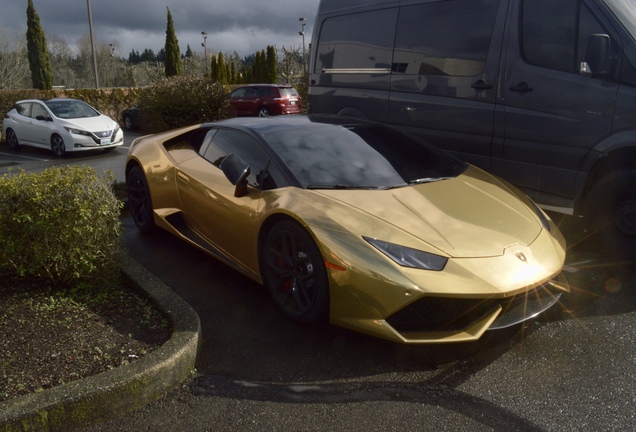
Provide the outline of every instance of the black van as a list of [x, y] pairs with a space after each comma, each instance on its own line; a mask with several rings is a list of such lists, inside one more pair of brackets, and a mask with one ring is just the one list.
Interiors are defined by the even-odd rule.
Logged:
[[594, 222], [594, 228], [605, 230], [604, 241], [621, 250], [636, 253], [636, 2], [616, 0], [320, 0], [311, 47], [309, 87], [309, 112], [342, 114], [387, 123], [418, 136], [513, 183], [546, 208], [561, 208]]

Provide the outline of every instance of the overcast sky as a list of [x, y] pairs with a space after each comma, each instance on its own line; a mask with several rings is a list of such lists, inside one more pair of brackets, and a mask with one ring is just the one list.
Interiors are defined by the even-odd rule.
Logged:
[[[237, 52], [241, 57], [264, 49], [269, 45], [274, 45], [279, 49], [292, 46], [299, 49], [302, 45], [300, 17], [307, 18], [305, 29], [305, 43], [308, 50], [319, 0], [94, 0], [90, 0], [94, 35], [96, 44], [115, 44], [117, 57], [127, 58], [132, 49], [141, 52], [146, 48], [151, 49], [156, 53], [165, 46], [165, 34], [167, 23], [167, 6], [171, 12], [181, 53], [185, 54], [188, 44], [193, 51], [203, 53], [201, 32], [206, 31], [208, 52]], [[74, 46], [80, 38], [89, 36], [89, 29], [87, 0], [32, 0], [47, 38], [54, 35]], [[27, 0], [2, 0], [0, 8], [0, 26], [25, 36]]]

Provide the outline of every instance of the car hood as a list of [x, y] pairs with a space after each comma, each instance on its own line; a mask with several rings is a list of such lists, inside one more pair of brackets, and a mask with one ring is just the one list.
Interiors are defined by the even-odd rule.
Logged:
[[[456, 178], [412, 186], [385, 190], [322, 190], [319, 192], [381, 220], [425, 242], [452, 257], [458, 258], [496, 256], [503, 255], [505, 249], [513, 245], [529, 245], [536, 239], [542, 228], [538, 218], [522, 199], [523, 195], [514, 193], [512, 188], [494, 177], [470, 165], [465, 173]], [[391, 242], [393, 238], [380, 238]]]
[[80, 129], [87, 131], [92, 132], [106, 131], [115, 128], [116, 123], [109, 117], [104, 115], [101, 115], [96, 117], [89, 117], [69, 119], [58, 119], [59, 123], [64, 126], [74, 127]]

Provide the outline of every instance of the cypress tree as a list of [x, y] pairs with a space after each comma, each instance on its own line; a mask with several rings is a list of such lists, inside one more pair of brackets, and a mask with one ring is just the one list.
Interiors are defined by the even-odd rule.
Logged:
[[217, 57], [214, 55], [211, 56], [210, 73], [210, 77], [212, 81], [216, 81], [218, 80], [218, 76], [217, 69], [218, 69], [217, 64]]
[[28, 58], [31, 74], [33, 87], [42, 90], [51, 90], [53, 83], [53, 73], [44, 32], [41, 27], [39, 17], [34, 7], [32, 0], [28, 0], [27, 13], [27, 31], [26, 35], [27, 39]]
[[183, 74], [183, 70], [180, 55], [180, 51], [174, 27], [172, 16], [169, 8], [167, 8], [167, 23], [165, 49], [165, 58], [164, 62], [165, 66], [165, 73], [166, 77], [174, 76]]
[[221, 84], [228, 84], [227, 75], [227, 71], [223, 54], [220, 51], [218, 55], [217, 66], [217, 81]]
[[266, 58], [268, 83], [278, 83], [277, 62], [277, 57], [276, 50], [274, 46], [267, 46], [267, 51]]

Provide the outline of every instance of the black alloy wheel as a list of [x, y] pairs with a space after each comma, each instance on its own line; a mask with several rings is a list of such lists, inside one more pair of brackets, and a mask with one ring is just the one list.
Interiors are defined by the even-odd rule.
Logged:
[[51, 149], [55, 155], [55, 156], [59, 157], [63, 157], [65, 155], [66, 151], [66, 147], [63, 138], [59, 135], [56, 134], [52, 136], [51, 141]]
[[262, 272], [264, 281], [270, 292], [276, 305], [283, 314], [294, 321], [301, 324], [309, 324], [326, 321], [329, 313], [329, 293], [328, 278], [321, 253], [312, 238], [306, 230], [296, 222], [289, 220], [284, 220], [273, 226], [267, 234], [262, 253]]
[[153, 231], [155, 227], [151, 198], [149, 188], [143, 170], [138, 166], [134, 166], [128, 173], [126, 178], [129, 206], [134, 223], [140, 231], [145, 233]]
[[19, 147], [19, 142], [15, 133], [12, 129], [7, 129], [6, 137], [7, 143], [10, 149], [13, 150], [17, 150]]

